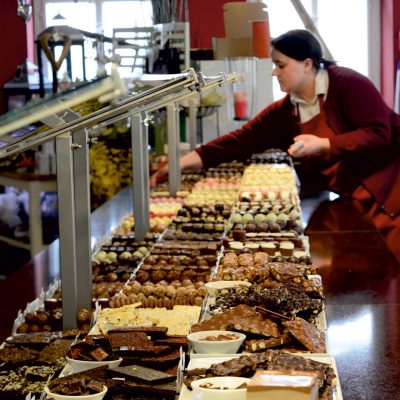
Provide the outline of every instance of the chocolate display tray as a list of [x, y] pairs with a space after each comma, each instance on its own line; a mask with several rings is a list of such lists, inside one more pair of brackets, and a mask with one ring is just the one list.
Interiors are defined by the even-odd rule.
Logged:
[[[241, 355], [210, 355], [210, 357], [205, 356], [196, 357], [192, 355], [188, 365], [187, 370], [199, 368], [207, 368], [216, 363], [220, 363], [231, 359], [236, 358]], [[310, 358], [316, 361], [326, 363], [330, 365], [333, 369], [335, 373], [336, 377], [335, 382], [335, 386], [333, 390], [333, 395], [332, 400], [343, 400], [342, 390], [341, 389], [338, 372], [335, 360], [332, 356], [318, 355], [311, 355], [295, 354], [308, 358]], [[192, 400], [192, 392], [183, 383], [178, 400]]]
[[[216, 304], [215, 303], [215, 297], [208, 295], [207, 294], [205, 301], [204, 311], [201, 315], [200, 322], [211, 318], [213, 316], [210, 312], [210, 305]], [[325, 312], [323, 309], [317, 316], [315, 320], [316, 324], [315, 322], [316, 327], [325, 332], [327, 331], [327, 325]], [[311, 275], [317, 277], [320, 275]]]

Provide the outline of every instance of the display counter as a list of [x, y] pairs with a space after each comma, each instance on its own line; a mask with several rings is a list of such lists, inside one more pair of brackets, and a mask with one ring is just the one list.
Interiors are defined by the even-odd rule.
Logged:
[[[400, 360], [400, 345], [398, 331], [400, 324], [399, 281], [400, 269], [398, 263], [388, 250], [383, 239], [366, 217], [356, 202], [344, 199], [329, 200], [328, 194], [302, 200], [303, 215], [307, 226], [306, 233], [309, 237], [312, 259], [322, 276], [326, 298], [326, 316], [328, 327], [328, 344], [331, 355], [335, 358], [344, 399], [368, 399], [381, 400], [392, 399], [400, 389], [397, 366]], [[0, 313], [2, 319], [1, 334], [2, 341], [11, 332], [12, 322], [20, 308], [39, 295], [41, 287], [45, 287], [59, 275], [58, 240], [27, 264], [18, 270], [5, 281], [0, 284], [0, 300], [3, 304]], [[92, 238], [103, 236], [111, 232], [112, 225], [122, 217], [121, 210], [127, 211], [132, 204], [131, 191], [127, 188], [92, 214]]]
[[0, 239], [14, 246], [23, 248], [29, 250], [32, 257], [44, 248], [43, 239], [41, 215], [41, 203], [40, 194], [43, 192], [56, 192], [57, 188], [56, 175], [42, 175], [31, 173], [24, 173], [8, 172], [9, 171], [0, 173], [0, 185], [14, 187], [28, 192], [29, 200], [29, 244], [7, 236], [0, 235]]

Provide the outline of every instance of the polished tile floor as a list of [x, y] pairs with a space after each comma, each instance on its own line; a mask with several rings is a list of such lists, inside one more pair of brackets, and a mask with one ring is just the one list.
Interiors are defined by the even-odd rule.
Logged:
[[375, 400], [400, 399], [400, 266], [388, 249], [383, 239], [361, 212], [356, 203], [339, 199], [332, 202], [321, 202], [310, 218], [306, 233], [309, 237], [313, 260], [322, 276], [326, 297], [326, 315], [328, 326], [328, 343], [329, 351], [336, 359], [344, 399], [359, 400]]
[[0, 281], [4, 280], [13, 273], [19, 268], [24, 265], [30, 260], [30, 256], [29, 251], [19, 248], [10, 245], [4, 242], [0, 241]]

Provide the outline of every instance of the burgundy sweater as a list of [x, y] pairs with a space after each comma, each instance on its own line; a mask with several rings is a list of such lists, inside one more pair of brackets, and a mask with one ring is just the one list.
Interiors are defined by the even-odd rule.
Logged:
[[[400, 213], [400, 116], [388, 107], [375, 87], [366, 77], [350, 69], [336, 66], [327, 68], [329, 76], [329, 87], [324, 107], [327, 123], [336, 135], [331, 141], [332, 160], [338, 161], [341, 175], [349, 171], [349, 176], [355, 176], [372, 195], [377, 203], [391, 216]], [[279, 148], [285, 150], [293, 143], [293, 137], [299, 132], [291, 103], [288, 95], [282, 99], [271, 104], [241, 128], [213, 140], [197, 149], [205, 168], [233, 160], [244, 160], [253, 154], [260, 153], [269, 148]]]

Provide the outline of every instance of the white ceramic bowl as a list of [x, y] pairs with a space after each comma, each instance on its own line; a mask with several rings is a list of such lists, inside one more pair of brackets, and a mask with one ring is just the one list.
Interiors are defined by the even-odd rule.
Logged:
[[[216, 330], [210, 331], [203, 331], [192, 333], [187, 336], [189, 342], [194, 352], [201, 354], [235, 354], [239, 349], [246, 337], [246, 335], [242, 333], [230, 331]], [[221, 340], [215, 341], [201, 340], [210, 336], [227, 335], [235, 335], [238, 339], [228, 340]]]
[[[250, 380], [249, 378], [237, 377], [232, 377], [228, 376], [226, 377], [215, 377], [205, 378], [193, 381], [191, 384], [192, 389], [195, 394], [200, 395], [203, 400], [246, 400], [247, 392], [247, 388], [239, 389], [232, 389], [239, 386], [244, 383], [248, 383]], [[199, 386], [206, 384], [210, 382], [213, 386], [221, 388], [222, 387], [233, 388], [231, 389], [221, 389], [203, 388]]]
[[251, 283], [246, 281], [225, 281], [221, 280], [223, 281], [217, 281], [207, 282], [205, 285], [210, 296], [216, 296], [218, 290], [226, 288], [231, 288], [239, 286], [247, 286], [247, 287], [251, 286]]
[[88, 361], [72, 359], [68, 357], [66, 357], [67, 360], [71, 368], [74, 373], [79, 372], [95, 368], [102, 366], [108, 365], [109, 368], [113, 368], [118, 367], [121, 363], [123, 359], [120, 356], [120, 358], [116, 360], [102, 361]]
[[51, 392], [47, 386], [45, 387], [45, 391], [46, 393], [48, 398], [51, 398], [57, 400], [101, 400], [106, 395], [108, 388], [105, 386], [103, 386], [103, 390], [101, 392], [88, 395], [77, 396], [63, 395]]

